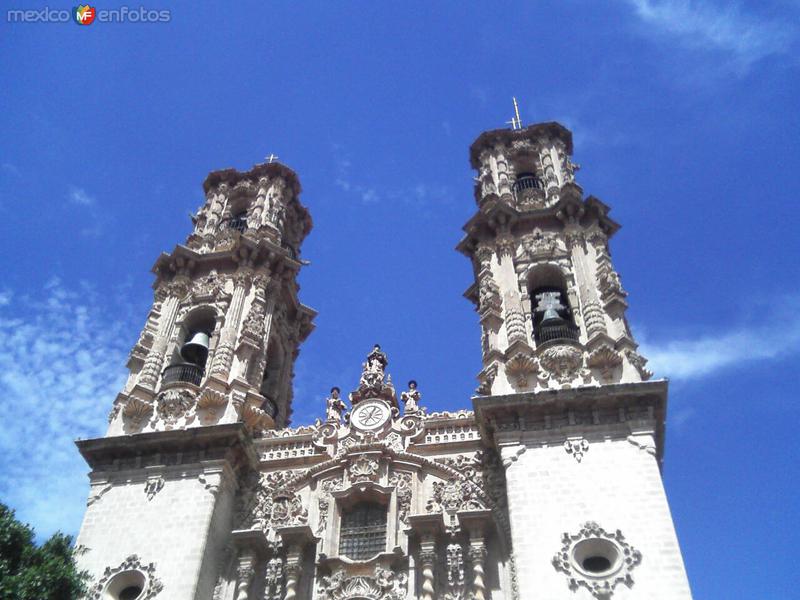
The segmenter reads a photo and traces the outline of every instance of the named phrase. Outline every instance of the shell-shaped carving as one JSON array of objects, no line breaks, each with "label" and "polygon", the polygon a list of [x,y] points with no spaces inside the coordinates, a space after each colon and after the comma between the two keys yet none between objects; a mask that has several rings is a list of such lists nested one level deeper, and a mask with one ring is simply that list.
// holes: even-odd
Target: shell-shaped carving
[{"label": "shell-shaped carving", "polygon": [[204,410],[211,416],[214,416],[227,405],[228,399],[226,394],[212,389],[206,388],[201,393],[198,399],[197,408]]},{"label": "shell-shaped carving", "polygon": [[135,426],[141,425],[143,421],[147,421],[155,409],[151,403],[145,401],[140,398],[134,396],[127,399],[122,410],[125,419]]}]

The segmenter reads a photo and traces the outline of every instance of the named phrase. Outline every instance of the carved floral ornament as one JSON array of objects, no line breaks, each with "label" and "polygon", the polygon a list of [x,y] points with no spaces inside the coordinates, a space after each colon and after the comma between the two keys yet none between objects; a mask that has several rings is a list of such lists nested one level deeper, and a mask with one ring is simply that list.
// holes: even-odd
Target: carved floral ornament
[{"label": "carved floral ornament", "polygon": [[332,575],[321,577],[318,586],[318,593],[324,600],[345,600],[356,598],[367,600],[404,600],[407,596],[408,579],[406,573],[399,571],[393,571],[377,566],[373,576],[347,576],[343,570],[338,571]]},{"label": "carved floral ornament", "polygon": [[348,469],[350,479],[352,483],[358,483],[368,481],[373,481],[377,478],[379,469],[379,460],[365,455],[361,455],[351,462]]},{"label": "carved floral ornament", "polygon": [[581,351],[573,346],[569,345],[559,345],[544,349],[540,356],[540,365],[545,369],[561,383],[566,383],[573,379],[578,375],[583,363],[583,355]]},{"label": "carved floral ornament", "polygon": [[631,588],[634,582],[631,573],[642,561],[642,554],[627,542],[620,530],[609,532],[594,522],[586,522],[576,534],[564,533],[562,537],[562,547],[552,558],[553,567],[567,576],[570,589],[575,590],[582,586],[590,591],[594,597],[603,600],[610,598],[618,584],[622,583]]}]

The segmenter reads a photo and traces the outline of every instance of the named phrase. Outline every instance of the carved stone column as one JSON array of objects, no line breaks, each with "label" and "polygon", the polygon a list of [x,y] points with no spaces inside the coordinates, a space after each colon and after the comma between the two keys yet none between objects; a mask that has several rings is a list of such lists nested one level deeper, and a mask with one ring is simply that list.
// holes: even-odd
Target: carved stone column
[{"label": "carved stone column", "polygon": [[485,571],[485,561],[487,552],[482,537],[479,542],[471,541],[468,554],[472,564],[473,578],[473,600],[485,600],[485,592],[486,588],[484,579]]},{"label": "carved stone column", "polygon": [[165,285],[166,296],[162,301],[157,333],[152,347],[146,358],[138,379],[138,384],[151,391],[155,390],[160,377],[165,354],[174,326],[180,300],[188,290],[188,283],[180,279]]},{"label": "carved stone column", "polygon": [[272,278],[266,285],[261,293],[263,298],[256,300],[264,303],[264,313],[263,332],[261,336],[259,350],[249,359],[255,362],[254,366],[246,365],[243,368],[245,374],[249,375],[249,383],[257,388],[261,383],[261,378],[266,367],[267,356],[276,302],[280,289],[280,284]]},{"label": "carved stone column", "polygon": [[249,596],[249,587],[254,574],[254,556],[251,554],[245,554],[239,557],[239,562],[237,566],[237,582],[235,600],[248,600]]},{"label": "carved stone column", "polygon": [[422,541],[419,556],[419,560],[421,565],[422,579],[422,586],[421,584],[422,593],[421,600],[435,600],[435,567],[437,556],[435,550],[435,540],[432,538],[428,538]]},{"label": "carved stone column", "polygon": [[293,600],[297,598],[297,589],[302,569],[299,556],[290,556],[285,567],[285,574],[286,580],[284,600]]},{"label": "carved stone column", "polygon": [[214,354],[213,362],[209,373],[225,380],[227,380],[232,362],[237,333],[242,311],[246,289],[252,279],[249,271],[240,271],[234,277],[234,289],[224,326],[220,333],[220,339]]},{"label": "carved stone column", "polygon": [[485,563],[487,554],[486,543],[486,532],[491,529],[492,517],[492,511],[484,509],[467,511],[459,513],[459,521],[468,530],[470,539],[468,553],[472,566],[472,600],[485,600],[486,595],[485,574]]}]

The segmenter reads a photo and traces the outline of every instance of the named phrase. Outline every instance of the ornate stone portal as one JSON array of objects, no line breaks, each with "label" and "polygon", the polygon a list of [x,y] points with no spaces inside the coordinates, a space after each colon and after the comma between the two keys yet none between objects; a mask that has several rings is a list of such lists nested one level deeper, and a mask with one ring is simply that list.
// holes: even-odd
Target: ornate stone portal
[{"label": "ornate stone portal", "polygon": [[[387,353],[377,344],[366,357],[356,389],[345,395],[334,385],[313,424],[291,428],[293,362],[311,329],[315,312],[298,301],[299,246],[312,227],[295,173],[273,160],[242,173],[231,169],[211,173],[205,183],[206,201],[195,216],[188,241],[157,259],[154,303],[129,359],[130,377],[110,410],[107,436],[77,443],[92,470],[87,514],[77,543],[87,549],[78,559],[93,577],[92,599],[163,598],[174,600],[577,600],[620,598],[631,600],[690,600],[690,594],[659,474],[663,452],[667,385],[652,380],[626,322],[627,294],[612,263],[608,243],[618,228],[604,202],[584,195],[574,178],[571,133],[554,122],[522,128],[517,116],[514,129],[483,132],[469,150],[477,173],[474,213],[457,248],[472,261],[475,278],[465,296],[475,303],[481,327],[479,384],[472,411],[433,412],[421,404],[423,395],[415,379],[398,396],[391,378]],[[447,399],[426,397],[426,404],[434,407]]]}]

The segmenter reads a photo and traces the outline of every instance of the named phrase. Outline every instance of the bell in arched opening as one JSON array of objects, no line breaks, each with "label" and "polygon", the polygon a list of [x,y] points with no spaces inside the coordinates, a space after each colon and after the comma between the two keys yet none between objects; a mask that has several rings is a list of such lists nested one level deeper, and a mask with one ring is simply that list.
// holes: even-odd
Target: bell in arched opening
[{"label": "bell in arched opening", "polygon": [[534,302],[534,333],[537,344],[558,340],[565,340],[578,341],[578,331],[573,321],[568,301],[563,290],[557,287],[542,287],[533,291],[532,295]]},{"label": "bell in arched opening", "polygon": [[188,336],[186,341],[181,348],[180,355],[185,361],[204,368],[208,355],[210,338],[208,333],[201,331],[197,331],[192,333]]}]

